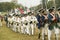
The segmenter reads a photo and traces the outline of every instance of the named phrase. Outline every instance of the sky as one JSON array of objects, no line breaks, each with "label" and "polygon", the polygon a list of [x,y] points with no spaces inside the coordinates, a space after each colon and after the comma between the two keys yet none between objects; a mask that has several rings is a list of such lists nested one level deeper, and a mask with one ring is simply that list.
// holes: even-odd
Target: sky
[{"label": "sky", "polygon": [[[22,4],[24,6],[28,7],[28,8],[39,5],[41,2],[40,1],[42,0],[18,0],[18,4]],[[12,0],[0,0],[0,2],[10,2]]]}]

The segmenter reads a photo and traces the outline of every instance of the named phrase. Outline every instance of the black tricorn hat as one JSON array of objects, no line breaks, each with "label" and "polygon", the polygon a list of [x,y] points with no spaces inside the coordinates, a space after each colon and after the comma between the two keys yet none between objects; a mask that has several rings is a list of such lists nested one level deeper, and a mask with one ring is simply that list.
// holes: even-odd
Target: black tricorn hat
[{"label": "black tricorn hat", "polygon": [[51,8],[49,10],[50,13],[54,11],[53,10],[55,9]]},{"label": "black tricorn hat", "polygon": [[44,9],[39,9],[38,13],[39,12],[40,12]]}]

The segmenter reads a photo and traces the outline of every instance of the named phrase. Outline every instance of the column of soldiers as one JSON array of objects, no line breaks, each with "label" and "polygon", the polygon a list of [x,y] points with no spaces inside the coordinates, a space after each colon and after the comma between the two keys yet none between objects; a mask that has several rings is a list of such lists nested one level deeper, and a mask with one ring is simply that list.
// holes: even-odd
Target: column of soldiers
[{"label": "column of soldiers", "polygon": [[[42,40],[45,40],[45,38],[48,34],[48,40],[51,40],[52,34],[54,31],[55,35],[55,39],[58,40],[59,33],[60,27],[60,8],[58,8],[58,11],[55,11],[54,8],[50,8],[48,11],[48,13],[45,9],[41,9],[39,15],[38,13],[35,17],[34,13],[31,12],[27,14],[25,14],[21,16],[20,15],[16,15],[14,14],[13,16],[9,15],[8,18],[8,27],[10,27],[13,31],[21,33],[30,35],[34,35],[36,26],[38,26],[39,32],[38,38],[39,40],[42,36]],[[42,35],[41,36],[41,34],[42,34]]]},{"label": "column of soldiers", "polygon": [[[41,14],[38,14],[37,17],[39,23],[38,24],[39,34],[38,38],[39,40],[41,36],[42,36],[42,40],[45,40],[46,35],[48,35],[48,40],[51,40],[52,34],[55,33],[55,39],[58,40],[59,33],[60,27],[60,9],[59,7],[57,11],[56,12],[54,8],[50,8],[48,11],[48,13],[46,13],[46,10],[42,9],[40,11]],[[42,31],[41,32],[41,30],[42,30]],[[41,34],[42,32],[42,35]]]},{"label": "column of soldiers", "polygon": [[10,27],[13,31],[21,33],[30,35],[34,35],[34,32],[36,25],[38,22],[34,14],[32,13],[31,15],[30,12],[28,16],[28,14],[25,14],[21,16],[17,14],[17,15],[14,14],[13,16],[9,15],[8,18],[8,27]]}]

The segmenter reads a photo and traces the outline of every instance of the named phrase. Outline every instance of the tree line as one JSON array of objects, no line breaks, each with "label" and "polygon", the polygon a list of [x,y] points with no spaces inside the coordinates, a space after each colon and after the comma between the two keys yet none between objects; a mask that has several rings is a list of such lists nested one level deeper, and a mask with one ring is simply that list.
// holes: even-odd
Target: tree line
[{"label": "tree line", "polygon": [[[20,4],[16,4],[12,2],[0,2],[0,12],[4,11],[2,12],[4,12],[8,11],[17,7],[22,7],[25,11],[26,8]],[[46,5],[44,3],[43,5],[47,7],[47,9],[48,9],[54,6],[54,2],[52,1],[48,1]],[[33,7],[32,7],[29,9],[33,9],[37,10],[41,8],[42,6],[42,4],[40,4],[40,5]],[[55,1],[56,6],[55,4],[56,8],[60,7],[60,0],[55,0]]]},{"label": "tree line", "polygon": [[5,12],[15,8],[18,7],[22,6],[23,5],[19,5],[11,2],[0,2],[0,12]]}]

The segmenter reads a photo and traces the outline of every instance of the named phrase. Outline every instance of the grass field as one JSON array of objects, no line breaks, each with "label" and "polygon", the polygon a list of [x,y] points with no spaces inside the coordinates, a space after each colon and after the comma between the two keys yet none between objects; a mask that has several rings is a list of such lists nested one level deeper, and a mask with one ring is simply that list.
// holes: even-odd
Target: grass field
[{"label": "grass field", "polygon": [[[11,30],[10,28],[6,27],[5,22],[3,22],[3,26],[1,27],[0,28],[0,40],[38,40],[38,30],[36,28],[35,33],[35,35],[34,36],[30,36],[26,34],[26,35],[20,33],[16,33]],[[51,38],[53,39],[51,40],[55,40],[54,37],[55,39],[54,35],[54,33]],[[59,37],[59,39],[60,39],[60,38]]]},{"label": "grass field", "polygon": [[10,28],[6,27],[5,22],[3,22],[3,26],[1,27],[0,28],[0,40],[37,40],[38,33],[34,33],[36,34],[33,36],[28,36],[27,34],[25,35],[20,33],[16,33],[11,30]]}]

